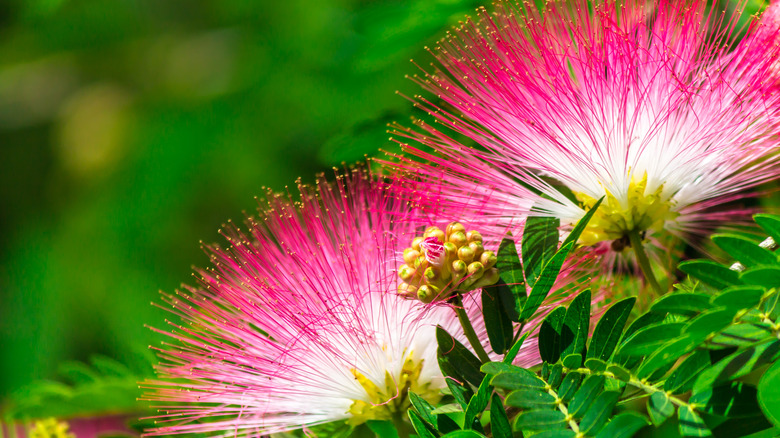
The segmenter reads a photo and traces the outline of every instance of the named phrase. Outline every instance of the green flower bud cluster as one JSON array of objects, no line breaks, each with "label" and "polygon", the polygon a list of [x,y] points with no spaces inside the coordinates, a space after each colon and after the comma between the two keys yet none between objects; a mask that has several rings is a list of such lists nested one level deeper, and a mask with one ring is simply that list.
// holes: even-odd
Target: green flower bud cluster
[{"label": "green flower bud cluster", "polygon": [[398,293],[408,298],[416,298],[425,303],[447,300],[457,292],[466,292],[494,284],[499,280],[499,273],[495,266],[497,258],[494,252],[484,249],[482,235],[476,231],[467,231],[461,223],[451,222],[444,231],[434,225],[426,229],[423,236],[414,238],[410,247],[405,249],[403,255],[405,263],[397,269],[401,281],[398,288]]}]

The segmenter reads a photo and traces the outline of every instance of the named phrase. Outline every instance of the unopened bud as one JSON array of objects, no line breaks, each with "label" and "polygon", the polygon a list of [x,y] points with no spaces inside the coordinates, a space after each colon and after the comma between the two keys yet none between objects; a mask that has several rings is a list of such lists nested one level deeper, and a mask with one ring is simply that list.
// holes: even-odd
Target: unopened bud
[{"label": "unopened bud", "polygon": [[486,270],[483,274],[471,287],[474,289],[481,288],[492,285],[498,282],[499,278],[499,271],[495,268],[491,268]]},{"label": "unopened bud", "polygon": [[479,241],[469,242],[469,246],[474,252],[474,258],[478,260],[484,251],[483,243]]},{"label": "unopened bud", "polygon": [[456,232],[464,232],[464,234],[466,230],[465,228],[461,223],[457,222],[451,222],[451,223],[447,225],[446,230],[447,235],[449,236]]},{"label": "unopened bud", "polygon": [[419,269],[422,265],[423,267],[427,265],[427,261],[425,257],[426,256],[420,255],[415,260],[413,265],[415,269]]},{"label": "unopened bud", "polygon": [[416,271],[415,269],[405,264],[399,267],[398,272],[400,278],[405,282],[410,282],[413,278]]},{"label": "unopened bud", "polygon": [[477,231],[473,230],[466,232],[466,237],[468,242],[482,242],[483,238],[481,234]]},{"label": "unopened bud", "polygon": [[412,242],[411,247],[413,249],[419,252],[421,249],[420,244],[423,242],[424,238],[422,237],[415,237]]},{"label": "unopened bud", "polygon": [[420,252],[412,248],[406,248],[403,253],[403,258],[406,264],[409,265],[413,265],[415,260],[416,259],[420,256]]},{"label": "unopened bud", "polygon": [[417,296],[417,286],[405,283],[400,283],[398,286],[398,294],[407,298],[413,298]]},{"label": "unopened bud", "polygon": [[456,245],[451,242],[444,243],[446,261],[449,262],[453,261],[457,258],[457,254],[458,248]]},{"label": "unopened bud", "polygon": [[426,268],[423,274],[424,278],[429,282],[432,282],[439,278],[440,278],[440,271],[436,268],[432,266],[428,266],[430,267]]},{"label": "unopened bud", "polygon": [[429,303],[433,301],[437,297],[439,293],[439,289],[435,286],[431,285],[422,285],[417,291],[417,296],[419,300],[425,303]]},{"label": "unopened bud", "polygon": [[466,263],[470,263],[473,261],[474,257],[474,251],[468,246],[462,246],[458,251],[458,258]]},{"label": "unopened bud", "polygon": [[469,276],[476,277],[481,276],[484,271],[484,266],[482,263],[478,262],[473,262],[468,265],[468,272]]},{"label": "unopened bud", "polygon": [[497,257],[493,251],[484,251],[480,257],[480,262],[484,265],[486,269],[491,268],[497,263]]},{"label": "unopened bud", "polygon": [[464,232],[462,231],[459,231],[455,232],[449,236],[449,242],[451,242],[458,247],[459,247],[463,246],[466,242],[466,236]]},{"label": "unopened bud", "polygon": [[431,237],[435,237],[440,243],[444,243],[445,241],[445,234],[440,228],[433,226],[427,228],[424,234],[425,239],[426,238]]}]

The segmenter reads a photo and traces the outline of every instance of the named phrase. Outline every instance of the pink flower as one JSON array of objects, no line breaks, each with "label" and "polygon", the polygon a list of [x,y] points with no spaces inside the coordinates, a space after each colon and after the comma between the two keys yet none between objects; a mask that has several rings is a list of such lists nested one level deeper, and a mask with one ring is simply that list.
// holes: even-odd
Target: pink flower
[{"label": "pink flower", "polygon": [[[436,150],[433,155],[407,144],[407,151],[432,163],[423,166],[404,159],[395,167],[414,171],[418,176],[405,190],[424,205],[442,205],[453,209],[481,209],[504,224],[517,223],[529,214],[554,216],[570,227],[600,198],[607,197],[579,241],[587,246],[606,241],[624,241],[629,233],[667,231],[682,236],[717,226],[722,220],[744,215],[746,209],[709,213],[714,207],[752,195],[748,190],[778,177],[778,130],[780,123],[778,80],[777,5],[771,7],[764,21],[753,21],[743,36],[737,23],[740,13],[729,19],[717,9],[716,2],[662,0],[650,5],[643,0],[588,2],[577,0],[574,5],[547,1],[543,17],[531,7],[500,2],[492,14],[480,8],[479,17],[450,32],[432,52],[440,64],[416,82],[445,102],[440,106],[419,95],[416,103],[456,135],[421,122],[422,132],[400,129],[396,132]],[[479,143],[480,149],[464,147],[457,134]],[[529,189],[543,195],[529,197]]]},{"label": "pink flower", "polygon": [[[147,383],[147,399],[159,402],[162,413],[152,434],[207,432],[257,436],[347,419],[353,426],[370,419],[405,418],[411,390],[435,404],[446,384],[437,364],[435,328],[437,323],[466,344],[454,311],[446,306],[429,306],[397,296],[397,266],[402,262],[401,251],[414,234],[418,219],[408,205],[386,194],[364,170],[355,170],[332,185],[322,179],[313,187],[299,185],[301,202],[272,195],[258,220],[250,219],[245,232],[230,224],[224,231],[231,248],[209,247],[214,269],[199,271],[201,285],[164,298],[184,322],[168,334],[173,341],[160,349],[159,380]],[[473,315],[480,311],[472,300],[466,306]]]}]

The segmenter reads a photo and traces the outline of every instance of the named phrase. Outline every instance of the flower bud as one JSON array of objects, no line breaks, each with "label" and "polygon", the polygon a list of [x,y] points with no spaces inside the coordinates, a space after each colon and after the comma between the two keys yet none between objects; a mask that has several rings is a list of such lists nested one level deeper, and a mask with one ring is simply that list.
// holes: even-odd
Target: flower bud
[{"label": "flower bud", "polygon": [[491,268],[495,265],[497,261],[497,257],[493,251],[484,251],[480,257],[480,262],[484,265],[486,269]]},{"label": "flower bud", "polygon": [[451,262],[457,258],[457,254],[458,248],[456,245],[451,242],[446,242],[445,244],[444,242],[445,253],[445,257],[447,262]]},{"label": "flower bud", "polygon": [[466,242],[466,236],[464,232],[462,231],[459,231],[455,232],[449,236],[449,242],[451,242],[458,247],[459,247],[463,246]]},{"label": "flower bud", "polygon": [[481,288],[492,285],[498,282],[499,278],[499,271],[495,268],[491,268],[486,270],[483,274],[471,287],[474,289]]},{"label": "flower bud", "polygon": [[484,266],[482,263],[478,262],[474,262],[469,264],[467,269],[470,277],[478,277],[482,275],[484,271]]},{"label": "flower bud", "polygon": [[466,237],[468,242],[482,242],[483,238],[481,234],[477,231],[473,230],[466,232]]},{"label": "flower bud", "polygon": [[433,301],[438,295],[440,290],[436,286],[430,285],[422,285],[417,291],[417,298],[421,301],[425,303],[429,303]]},{"label": "flower bud", "polygon": [[405,283],[400,283],[398,286],[398,294],[404,297],[409,298],[415,298],[417,295],[417,286]]},{"label": "flower bud", "polygon": [[411,247],[413,249],[419,252],[421,249],[420,244],[423,242],[424,238],[422,237],[415,237],[412,242]]},{"label": "flower bud", "polygon": [[474,257],[474,251],[468,246],[462,246],[458,251],[458,258],[466,263],[470,263],[473,261]]},{"label": "flower bud", "polygon": [[425,239],[426,238],[431,237],[435,237],[442,244],[445,240],[445,234],[440,228],[433,226],[427,228],[424,234]]},{"label": "flower bud", "polygon": [[461,260],[456,260],[452,262],[452,282],[454,286],[457,286],[458,284],[465,275],[467,270],[467,266],[465,262]]},{"label": "flower bud", "polygon": [[415,269],[419,269],[418,268],[427,266],[427,261],[424,255],[420,255],[415,260],[413,265]]},{"label": "flower bud", "polygon": [[465,228],[461,223],[457,222],[452,222],[446,226],[446,232],[447,236],[451,236],[453,233],[458,232],[463,232],[465,238],[465,233],[466,229]]},{"label": "flower bud", "polygon": [[414,264],[414,260],[420,256],[420,252],[411,248],[406,248],[403,253],[403,258],[406,264],[408,265],[412,265]]},{"label": "flower bud", "polygon": [[405,264],[399,267],[398,272],[399,277],[405,282],[410,283],[413,278],[416,271],[415,269]]},{"label": "flower bud", "polygon": [[426,281],[430,283],[440,278],[440,270],[432,266],[430,266],[424,270],[423,276],[426,280]]},{"label": "flower bud", "polygon": [[479,241],[469,242],[469,246],[474,252],[474,258],[478,260],[483,252],[484,252],[484,248],[482,242]]}]

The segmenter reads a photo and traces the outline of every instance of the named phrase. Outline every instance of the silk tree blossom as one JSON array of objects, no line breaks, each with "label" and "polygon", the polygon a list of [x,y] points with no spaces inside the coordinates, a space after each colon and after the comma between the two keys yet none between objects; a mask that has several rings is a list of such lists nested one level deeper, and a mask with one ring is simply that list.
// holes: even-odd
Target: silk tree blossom
[{"label": "silk tree blossom", "polygon": [[[746,211],[713,208],[754,194],[748,190],[778,177],[778,125],[780,121],[778,83],[777,5],[771,6],[763,20],[753,20],[745,30],[738,27],[739,12],[727,19],[714,2],[694,0],[687,2],[660,1],[592,2],[577,0],[572,5],[547,1],[543,17],[530,10],[534,8],[499,2],[493,14],[480,7],[477,20],[469,20],[451,32],[431,51],[439,65],[415,80],[441,100],[441,105],[417,95],[416,104],[430,113],[444,129],[420,122],[421,130],[397,129],[396,133],[435,149],[433,155],[407,144],[405,150],[430,162],[425,166],[404,158],[394,166],[417,173],[415,182],[406,187],[416,195],[431,190],[440,196],[419,195],[427,205],[447,204],[452,209],[485,205],[487,214],[501,221],[516,223],[528,215],[553,215],[570,227],[600,198],[606,197],[579,242],[588,245],[611,241],[618,250],[627,244],[631,233],[649,237],[653,232],[668,231],[679,236],[703,232]],[[480,148],[464,147],[458,136],[477,142]],[[533,201],[529,189],[541,194]]]},{"label": "silk tree blossom", "polygon": [[[330,184],[322,178],[314,187],[299,185],[301,202],[270,194],[259,220],[250,220],[245,232],[230,224],[223,231],[230,248],[209,247],[209,254],[215,268],[199,271],[200,286],[164,296],[172,311],[180,316],[184,324],[174,324],[171,333],[160,330],[173,340],[159,349],[158,380],[147,382],[146,398],[159,403],[161,414],[151,435],[198,432],[221,436],[258,436],[339,421],[357,425],[371,419],[403,421],[409,405],[409,390],[436,404],[446,383],[437,365],[435,328],[438,324],[468,346],[454,311],[449,305],[427,305],[399,296],[397,266],[403,263],[403,248],[412,240],[422,219],[404,202],[392,197],[363,170],[356,170]],[[479,313],[478,301],[469,296],[463,303],[484,345],[488,343]],[[539,363],[534,341],[522,349],[517,362],[526,365]],[[572,280],[564,274],[561,284]]]}]

